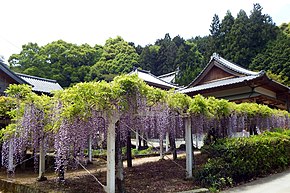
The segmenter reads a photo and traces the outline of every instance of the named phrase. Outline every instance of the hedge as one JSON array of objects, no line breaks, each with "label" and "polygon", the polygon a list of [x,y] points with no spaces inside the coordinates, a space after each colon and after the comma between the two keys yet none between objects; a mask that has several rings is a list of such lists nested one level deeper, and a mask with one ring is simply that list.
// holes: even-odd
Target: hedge
[{"label": "hedge", "polygon": [[257,177],[266,175],[276,171],[282,170],[288,167],[290,163],[290,130],[285,131],[275,132],[266,132],[261,135],[257,135],[246,138],[236,138],[222,139],[209,146],[205,146],[202,151],[208,153],[209,157],[208,161],[201,169],[196,172],[195,177],[204,187],[212,187],[216,189],[221,189],[227,186],[231,186],[232,184],[250,180]]}]

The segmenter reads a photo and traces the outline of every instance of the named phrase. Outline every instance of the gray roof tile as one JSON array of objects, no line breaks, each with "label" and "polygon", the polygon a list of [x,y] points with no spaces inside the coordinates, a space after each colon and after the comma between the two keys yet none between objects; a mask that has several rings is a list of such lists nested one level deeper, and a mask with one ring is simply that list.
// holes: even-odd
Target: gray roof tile
[{"label": "gray roof tile", "polygon": [[139,70],[140,69],[136,69],[130,73],[128,74],[137,74],[139,78],[143,80],[149,84],[160,85],[160,87],[165,87],[169,89],[172,88],[179,88],[178,86],[174,85],[163,80],[150,73],[149,71]]},{"label": "gray roof tile", "polygon": [[183,93],[187,93],[199,91],[209,89],[215,88],[223,86],[230,85],[243,82],[246,81],[252,80],[257,78],[264,74],[262,73],[258,73],[260,74],[250,76],[246,76],[242,77],[232,78],[228,79],[220,80],[213,82],[188,88],[184,89],[178,90],[178,92]]},{"label": "gray roof tile", "polygon": [[47,93],[51,93],[52,91],[61,90],[62,90],[62,87],[58,84],[56,80],[47,79],[33,76],[17,73],[16,73],[17,75],[32,86],[32,90],[38,92]]}]

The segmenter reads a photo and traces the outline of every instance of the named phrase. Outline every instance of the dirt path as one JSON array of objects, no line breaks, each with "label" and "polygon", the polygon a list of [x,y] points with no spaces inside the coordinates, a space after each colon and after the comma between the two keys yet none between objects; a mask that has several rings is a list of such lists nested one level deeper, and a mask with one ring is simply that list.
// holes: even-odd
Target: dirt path
[{"label": "dirt path", "polygon": [[[6,171],[1,170],[0,175],[0,179],[2,179],[19,183],[24,184],[30,184],[35,183],[36,179],[39,175],[33,171],[24,171],[20,170],[15,172],[14,178],[10,179],[7,178],[7,176]],[[105,160],[98,158],[94,158],[93,160],[93,164],[89,164],[85,166],[88,171],[92,173],[101,172],[106,171],[106,160]],[[160,156],[151,156],[153,157],[148,157],[136,158],[132,160],[132,163],[133,167],[152,162],[156,162],[160,160]],[[84,170],[81,166],[76,170],[70,170],[65,173],[65,178],[77,178],[81,176],[89,174],[88,173],[88,172]],[[49,179],[47,180],[53,180],[57,177],[55,172],[48,172],[44,175]],[[167,155],[163,158],[166,160],[173,160],[172,155]],[[181,153],[177,155],[179,159],[180,158],[185,157],[185,153]],[[124,167],[127,167],[127,161],[123,161]]]}]

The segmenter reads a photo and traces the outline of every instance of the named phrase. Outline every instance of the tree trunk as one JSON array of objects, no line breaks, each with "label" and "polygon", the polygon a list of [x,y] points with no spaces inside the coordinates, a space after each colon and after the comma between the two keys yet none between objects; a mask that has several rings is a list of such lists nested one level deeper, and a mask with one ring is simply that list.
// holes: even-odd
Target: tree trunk
[{"label": "tree trunk", "polygon": [[122,147],[120,138],[119,121],[116,124],[116,146],[116,161],[117,167],[116,165],[117,170],[116,177],[116,182],[117,188],[119,193],[125,193],[125,187],[123,171],[122,151]]},{"label": "tree trunk", "polygon": [[169,137],[169,141],[173,156],[173,160],[176,160],[177,158],[176,143],[174,138],[170,133]]},{"label": "tree trunk", "polygon": [[8,160],[8,177],[11,178],[13,177],[14,171],[14,162],[13,155],[14,157],[13,146],[13,142],[12,140],[14,139],[10,139],[9,144]]},{"label": "tree trunk", "polygon": [[131,131],[128,131],[127,134],[127,167],[132,167],[132,153],[131,148],[132,150],[131,139]]}]

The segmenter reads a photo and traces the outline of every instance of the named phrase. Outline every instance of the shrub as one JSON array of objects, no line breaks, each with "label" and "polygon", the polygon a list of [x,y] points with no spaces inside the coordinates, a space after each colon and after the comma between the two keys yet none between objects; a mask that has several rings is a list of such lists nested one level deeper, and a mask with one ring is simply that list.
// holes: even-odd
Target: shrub
[{"label": "shrub", "polygon": [[238,138],[222,139],[211,145],[203,148],[203,152],[207,152],[210,158],[203,168],[197,172],[195,176],[204,186],[217,188],[219,189],[229,185],[243,181],[247,181],[253,178],[271,173],[271,172],[284,169],[289,166],[290,160],[290,131],[282,131],[278,132],[267,132],[258,136],[253,136],[246,138]]}]

